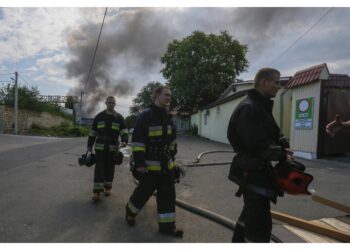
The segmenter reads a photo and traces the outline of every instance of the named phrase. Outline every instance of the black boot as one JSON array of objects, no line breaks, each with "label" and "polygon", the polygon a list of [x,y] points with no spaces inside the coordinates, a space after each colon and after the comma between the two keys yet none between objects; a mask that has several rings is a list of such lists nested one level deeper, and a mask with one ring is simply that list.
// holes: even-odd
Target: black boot
[{"label": "black boot", "polygon": [[135,217],[130,210],[127,204],[126,207],[126,214],[125,218],[128,225],[132,227],[136,226],[135,225]]},{"label": "black boot", "polygon": [[184,230],[174,228],[173,230],[159,230],[160,233],[163,234],[171,236],[180,238],[183,237],[184,232],[182,231]]},{"label": "black boot", "polygon": [[244,243],[245,241],[245,227],[244,227],[241,225],[237,223],[236,224],[233,235],[232,240],[233,243]]}]

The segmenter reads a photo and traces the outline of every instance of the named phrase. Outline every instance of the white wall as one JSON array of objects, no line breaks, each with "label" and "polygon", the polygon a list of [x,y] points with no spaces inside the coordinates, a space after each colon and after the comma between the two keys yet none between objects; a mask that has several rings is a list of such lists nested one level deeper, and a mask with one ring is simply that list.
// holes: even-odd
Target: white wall
[{"label": "white wall", "polygon": [[227,139],[227,130],[229,121],[233,111],[237,106],[245,97],[245,96],[238,98],[229,102],[225,103],[213,108],[209,109],[209,114],[207,117],[207,122],[205,125],[205,117],[206,112],[204,109],[202,113],[201,124],[201,130],[199,135],[208,139],[225,143],[229,143]]},{"label": "white wall", "polygon": [[[205,124],[206,109],[199,112],[191,116],[191,125],[197,124],[198,128],[198,135],[199,135],[208,139],[225,143],[229,143],[227,139],[227,130],[229,121],[232,114],[234,110],[237,106],[246,96],[246,95],[236,99],[220,105],[209,109],[209,116],[207,116],[207,124]],[[290,112],[291,107],[290,102],[291,92],[289,89],[284,96],[283,109],[283,122],[285,123],[282,129],[285,136],[289,138],[290,134]],[[274,109],[273,114],[277,123],[280,124],[280,120],[281,113],[280,106],[281,102],[280,97],[284,90],[280,90],[277,97],[275,98]],[[252,88],[252,84],[250,85],[245,85],[240,87],[248,87]]]}]

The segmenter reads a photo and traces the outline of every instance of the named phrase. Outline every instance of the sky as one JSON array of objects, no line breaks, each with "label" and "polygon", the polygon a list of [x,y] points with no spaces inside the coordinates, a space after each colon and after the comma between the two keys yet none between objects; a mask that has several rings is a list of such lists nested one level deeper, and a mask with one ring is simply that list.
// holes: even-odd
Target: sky
[{"label": "sky", "polygon": [[117,111],[126,117],[133,99],[143,86],[152,81],[166,82],[160,71],[163,66],[160,62],[160,58],[165,52],[168,44],[175,39],[181,40],[195,31],[218,34],[225,30],[241,43],[248,46],[247,58],[249,62],[249,68],[238,77],[244,80],[252,80],[257,70],[262,67],[274,67],[280,70],[283,76],[293,76],[297,71],[326,62],[331,73],[350,74],[350,34],[348,27],[350,20],[350,8],[344,7],[335,8],[327,7],[290,7],[286,8],[268,7],[216,7],[212,8],[202,7],[124,7],[108,7],[93,67],[87,83],[87,79],[105,10],[101,5],[94,5],[99,7],[25,7],[21,6],[9,7],[0,4],[0,79],[0,87],[12,81],[16,70],[19,74],[19,84],[29,86],[36,86],[43,95],[80,95],[82,88],[84,93],[83,107],[91,116],[105,107],[103,101],[107,95],[117,96]]}]

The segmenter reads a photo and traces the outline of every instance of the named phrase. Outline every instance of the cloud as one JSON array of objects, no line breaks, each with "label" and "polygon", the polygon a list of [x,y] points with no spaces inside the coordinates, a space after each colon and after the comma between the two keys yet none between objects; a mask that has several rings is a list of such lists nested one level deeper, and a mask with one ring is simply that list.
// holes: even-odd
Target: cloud
[{"label": "cloud", "polygon": [[87,99],[87,113],[95,112],[96,103],[104,99],[107,95],[126,96],[133,94],[134,88],[139,84],[146,84],[147,75],[159,70],[161,54],[165,51],[167,45],[171,37],[168,25],[164,21],[162,17],[165,14],[157,9],[144,8],[146,9],[131,10],[127,12],[121,11],[110,17],[106,20],[95,59],[94,66],[87,85],[87,78],[96,45],[100,24],[90,23],[84,25],[77,30],[72,30],[68,41],[69,47],[74,59],[66,64],[67,72],[67,77],[78,77],[80,80],[80,88],[76,89],[71,90],[76,96],[83,88]]},{"label": "cloud", "polygon": [[[52,56],[44,57],[42,57],[36,60],[36,64],[37,66],[44,74],[57,76],[58,75],[65,78],[64,76],[65,74],[65,70],[62,66],[69,60],[65,54],[66,53],[57,53]],[[61,68],[56,66],[61,65]]]},{"label": "cloud", "polygon": [[24,71],[31,72],[36,72],[40,69],[37,68],[39,67],[33,66],[29,68],[24,69],[26,70]]},{"label": "cloud", "polygon": [[[70,90],[77,96],[83,88],[87,99],[87,112],[95,112],[96,102],[103,100],[110,93],[120,96],[126,96],[135,94],[133,91],[148,83],[149,76],[154,76],[158,75],[158,79],[165,81],[159,73],[161,68],[160,58],[165,51],[168,43],[175,39],[182,39],[196,30],[217,34],[221,31],[228,30],[230,34],[249,47],[248,58],[256,61],[260,59],[262,63],[266,63],[266,51],[271,53],[270,61],[278,53],[272,45],[290,36],[290,32],[295,32],[305,26],[305,19],[310,20],[318,16],[322,9],[307,10],[303,8],[140,8],[127,10],[119,9],[110,9],[104,25],[101,38],[96,56],[93,70],[87,85],[86,84],[88,74],[101,23],[87,23],[78,28],[70,30],[68,40],[69,51],[73,55],[73,59],[66,64],[68,77],[76,77],[80,79],[80,87]],[[99,19],[102,21],[102,14]]]},{"label": "cloud", "polygon": [[27,62],[23,68],[39,87],[55,84],[71,94],[80,95],[80,91],[84,90],[88,111],[95,112],[96,103],[103,102],[105,96],[111,94],[130,101],[143,86],[151,81],[166,82],[160,73],[161,67],[160,58],[167,48],[168,43],[176,39],[181,40],[196,30],[217,34],[226,29],[234,38],[247,45],[249,50],[247,55],[250,65],[248,71],[238,76],[245,80],[253,78],[256,71],[261,67],[270,66],[277,67],[284,75],[292,75],[298,70],[324,62],[328,63],[331,72],[350,73],[350,66],[346,59],[350,57],[350,34],[347,27],[350,20],[350,8],[336,8],[273,64],[272,61],[278,57],[299,37],[327,12],[330,8],[108,8],[107,14],[92,74],[87,87],[85,85],[105,8],[1,8],[0,13],[1,22],[0,31],[0,61],[2,70],[16,71],[23,60]]}]

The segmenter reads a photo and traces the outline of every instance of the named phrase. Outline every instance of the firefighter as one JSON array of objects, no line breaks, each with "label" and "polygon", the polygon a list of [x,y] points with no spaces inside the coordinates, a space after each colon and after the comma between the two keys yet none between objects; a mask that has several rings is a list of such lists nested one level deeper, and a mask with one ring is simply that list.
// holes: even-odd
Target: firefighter
[{"label": "firefighter", "polygon": [[289,143],[282,134],[272,115],[273,102],[271,98],[275,97],[278,91],[281,87],[280,82],[280,72],[272,68],[262,68],[257,73],[254,80],[254,89],[248,91],[248,95],[237,107],[234,111],[230,119],[227,134],[228,139],[233,148],[236,153],[232,162],[230,170],[229,179],[240,186],[235,196],[243,196],[244,206],[235,227],[232,242],[269,242],[272,228],[272,219],[270,211],[270,202],[276,203],[278,195],[283,195],[275,181],[271,161],[279,161],[292,160],[292,152],[289,148]]},{"label": "firefighter", "polygon": [[100,198],[100,193],[104,192],[106,196],[110,196],[111,192],[114,175],[116,159],[119,151],[119,135],[121,138],[121,147],[127,146],[128,138],[128,133],[123,116],[115,111],[116,99],[112,96],[108,96],[105,102],[106,106],[105,110],[97,114],[94,118],[92,128],[89,135],[88,140],[87,150],[92,152],[93,145],[96,153],[96,162],[94,174],[94,182],[92,200],[97,202]]},{"label": "firefighter", "polygon": [[136,216],[154,192],[156,189],[157,193],[156,200],[157,204],[159,232],[176,237],[183,237],[183,231],[176,228],[175,223],[175,201],[176,197],[174,179],[174,159],[176,152],[176,130],[168,113],[166,108],[170,106],[171,92],[168,86],[162,85],[155,89],[153,95],[154,103],[151,105],[140,114],[136,122],[132,138],[132,151],[135,170],[139,175],[139,183],[133,192],[126,206],[126,221],[129,226],[134,226]]}]

